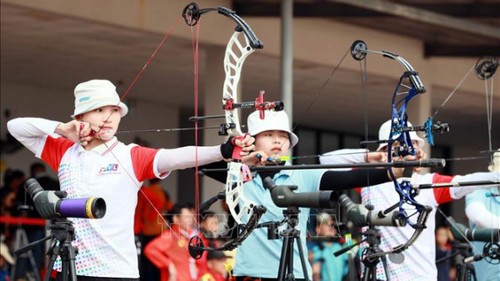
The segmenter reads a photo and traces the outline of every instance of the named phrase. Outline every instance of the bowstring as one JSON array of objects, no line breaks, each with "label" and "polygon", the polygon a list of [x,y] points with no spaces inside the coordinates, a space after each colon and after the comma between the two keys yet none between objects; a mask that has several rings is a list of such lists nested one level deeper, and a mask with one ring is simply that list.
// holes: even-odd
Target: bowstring
[{"label": "bowstring", "polygon": [[201,26],[201,17],[196,25],[196,31],[194,30],[195,26],[191,26],[192,46],[193,50],[194,76],[194,115],[195,119],[194,120],[195,124],[194,125],[195,129],[194,133],[195,137],[195,212],[194,216],[195,224],[199,230],[200,226],[199,210],[200,200],[200,178],[198,173],[199,167],[198,156],[199,137],[198,130],[199,122],[198,118],[199,112],[199,71],[199,38]]},{"label": "bowstring", "polygon": [[[364,127],[365,139],[367,142],[368,138],[369,133],[369,129],[368,118],[369,120],[368,102],[367,79],[368,79],[367,66],[367,57],[365,59],[359,62],[360,66],[360,73],[361,77],[362,89],[364,102]],[[368,172],[366,176],[367,178],[367,197],[368,199],[366,204],[371,204],[371,190],[369,177]],[[366,153],[369,153],[369,151],[365,151],[366,157],[367,157],[366,161],[368,161],[368,157]],[[360,198],[362,201],[362,190],[360,193]]]},{"label": "bowstring", "polygon": [[[306,108],[299,116],[304,116],[311,109],[313,105],[317,100],[324,92],[326,88],[333,76],[337,71],[340,67],[346,57],[350,52],[350,48],[347,49],[347,50],[340,60],[335,66],[330,73],[330,74],[326,80],[322,85],[320,89],[315,95],[312,100],[308,105]],[[313,155],[311,156],[306,156],[290,157],[290,160],[304,158],[316,158],[322,155]],[[296,122],[291,129],[292,133],[297,127],[298,125]],[[281,146],[282,149],[286,143],[285,141]],[[291,141],[290,144],[291,146]]]},{"label": "bowstring", "polygon": [[[324,92],[326,88],[333,76],[337,71],[340,67],[346,57],[350,52],[350,48],[348,48],[344,55],[343,55],[341,59],[337,64],[332,70],[329,76],[325,82],[322,85],[320,89],[316,94],[303,112],[303,113],[298,116],[304,116],[311,109],[313,105],[317,100]],[[296,123],[291,130],[293,131],[296,129],[297,125]]]},{"label": "bowstring", "polygon": [[[485,94],[486,106],[487,124],[488,140],[488,146],[490,154],[490,165],[492,165],[494,169],[496,169],[494,161],[495,153],[493,152],[492,141],[492,134],[493,112],[493,98],[494,92],[493,88],[494,82],[494,75],[490,79],[490,87],[488,87],[488,79],[484,79]],[[492,196],[490,202],[489,210],[493,210],[492,206],[493,202],[496,198]],[[493,215],[491,218],[490,227],[494,227],[494,221]],[[494,237],[492,232],[491,238],[491,242],[493,245]],[[500,186],[496,189],[500,191]],[[478,246],[477,244],[473,244],[471,245]],[[495,170],[491,171],[495,173]]]},{"label": "bowstring", "polygon": [[[493,105],[493,96],[494,92],[493,89],[494,81],[494,77],[491,77],[490,80],[490,87],[488,87],[488,81],[489,79],[485,79],[484,82],[485,91],[486,109],[487,120],[488,142],[488,147],[490,152],[494,151],[493,150],[492,143],[492,137]],[[493,163],[493,152],[491,155],[491,163]]]},{"label": "bowstring", "polygon": [[461,86],[470,75],[475,68],[475,64],[474,64],[452,91],[443,102],[435,111],[432,115],[432,116],[430,117],[435,118],[439,112],[446,104],[451,98],[455,93]]}]

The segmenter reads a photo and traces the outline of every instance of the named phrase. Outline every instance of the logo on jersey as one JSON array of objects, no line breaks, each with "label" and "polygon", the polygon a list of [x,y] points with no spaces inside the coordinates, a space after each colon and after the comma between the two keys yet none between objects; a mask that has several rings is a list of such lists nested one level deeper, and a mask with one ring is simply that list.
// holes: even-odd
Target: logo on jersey
[{"label": "logo on jersey", "polygon": [[102,175],[113,174],[117,174],[118,172],[117,173],[119,166],[118,164],[111,163],[106,166],[101,168],[99,171],[98,175],[100,176]]}]

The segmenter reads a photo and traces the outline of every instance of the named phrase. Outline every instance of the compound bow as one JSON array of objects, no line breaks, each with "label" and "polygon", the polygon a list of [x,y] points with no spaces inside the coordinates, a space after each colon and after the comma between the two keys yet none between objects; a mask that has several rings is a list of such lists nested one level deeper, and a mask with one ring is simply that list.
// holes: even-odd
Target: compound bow
[{"label": "compound bow", "polygon": [[[409,132],[413,129],[408,126],[407,107],[409,101],[418,95],[427,92],[418,74],[407,60],[396,54],[385,51],[379,51],[369,50],[365,42],[358,40],[351,45],[351,54],[354,59],[360,61],[365,59],[368,53],[378,54],[397,61],[406,69],[400,78],[398,83],[394,91],[391,103],[391,129],[387,140],[388,148],[387,160],[390,164],[393,156],[400,156],[415,155],[415,150]],[[396,253],[400,253],[412,245],[426,227],[425,223],[432,209],[430,206],[422,205],[415,200],[415,196],[419,193],[412,186],[409,180],[398,181],[393,172],[392,167],[388,167],[388,171],[393,182],[400,199],[398,203],[383,212],[388,213],[394,209],[399,208],[399,218],[406,221],[415,230],[411,237],[406,242],[387,251],[374,253],[367,257],[373,259],[387,254]],[[399,145],[398,149],[393,152],[393,145],[396,141]],[[415,210],[409,213],[405,206],[412,206]],[[429,131],[429,134],[433,132],[431,123]],[[409,219],[416,215],[418,215],[416,220]]]},{"label": "compound bow", "polygon": [[[233,11],[223,7],[200,9],[196,3],[190,3],[183,11],[184,18],[189,27],[197,24],[201,15],[211,11],[215,11],[234,20],[237,24],[235,31],[227,45],[224,59],[225,79],[223,88],[222,105],[225,112],[226,123],[221,125],[220,135],[228,135],[234,139],[242,139],[244,135],[241,130],[238,108],[253,108],[260,111],[260,118],[265,118],[265,110],[283,110],[283,102],[265,102],[263,96],[263,90],[254,102],[244,102],[238,103],[238,84],[245,59],[257,49],[262,49],[263,45],[246,22]],[[218,248],[206,247],[199,236],[192,237],[189,244],[189,251],[192,257],[200,259],[204,251],[225,250],[231,250],[241,244],[258,224],[260,218],[266,210],[263,206],[259,205],[245,197],[243,190],[244,181],[251,179],[248,167],[241,163],[240,149],[235,146],[231,161],[228,162],[228,173],[225,188],[225,199],[231,214],[238,226],[236,237]],[[244,216],[248,218],[245,225],[243,221]]]}]

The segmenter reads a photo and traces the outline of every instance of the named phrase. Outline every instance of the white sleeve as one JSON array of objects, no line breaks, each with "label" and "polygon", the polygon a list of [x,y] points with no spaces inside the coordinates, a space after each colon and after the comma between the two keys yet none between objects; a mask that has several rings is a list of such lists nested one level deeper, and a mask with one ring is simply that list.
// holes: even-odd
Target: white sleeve
[{"label": "white sleeve", "polygon": [[[451,182],[458,182],[458,183],[462,182],[483,181],[500,181],[500,173],[492,172],[477,172],[479,173],[474,173],[462,176],[458,175],[453,178]],[[456,187],[450,188],[450,196],[454,199],[459,199],[472,192],[479,189],[485,189],[495,187],[491,185],[480,185],[476,186],[466,186]]]},{"label": "white sleeve", "polygon": [[500,217],[492,213],[487,209],[485,205],[480,202],[474,202],[467,205],[466,210],[465,208],[466,215],[471,223],[476,225],[477,227],[486,228],[500,228]]},{"label": "white sleeve", "polygon": [[59,137],[61,136],[55,133],[54,132],[56,128],[61,122],[49,120],[41,118],[15,118],[17,119],[10,120],[7,124],[7,126],[9,133],[31,151],[39,158],[43,149],[47,136]]},{"label": "white sleeve", "polygon": [[170,171],[195,167],[197,163],[199,166],[224,160],[220,150],[220,145],[217,146],[201,146],[196,148],[195,146],[189,146],[172,149],[160,149],[157,154],[158,164],[158,171],[161,173],[166,173]]},{"label": "white sleeve", "polygon": [[[331,164],[335,165],[336,164],[351,164],[366,163],[366,153],[369,151],[365,149],[340,149],[342,150],[337,150],[330,152],[328,152],[322,155],[319,160],[321,164],[326,165]],[[336,169],[339,170],[344,170],[344,169]],[[350,169],[345,169],[346,170]]]}]

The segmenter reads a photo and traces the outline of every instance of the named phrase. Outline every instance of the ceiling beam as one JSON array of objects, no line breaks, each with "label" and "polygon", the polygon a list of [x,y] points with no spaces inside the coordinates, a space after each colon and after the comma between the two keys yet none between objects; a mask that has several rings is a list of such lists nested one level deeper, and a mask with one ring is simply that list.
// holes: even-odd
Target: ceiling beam
[{"label": "ceiling beam", "polygon": [[[294,2],[294,16],[297,17],[382,17],[392,16],[385,13],[340,3],[328,2],[314,3],[316,2],[300,3]],[[413,4],[407,5],[415,8],[433,12],[455,17],[466,18],[500,18],[500,3],[462,4],[455,4],[451,3],[443,4]],[[281,4],[269,2],[255,3],[250,5],[244,0],[234,0],[232,7],[241,16],[280,17]]]},{"label": "ceiling beam", "polygon": [[438,13],[447,15],[455,17],[466,18],[500,18],[500,3],[443,3],[421,4],[414,4],[410,2],[407,5],[417,8]]},{"label": "ceiling beam", "polygon": [[[373,11],[359,8],[348,5],[329,2],[324,2],[320,3],[294,3],[294,17],[372,17],[387,16],[380,12]],[[241,16],[277,17],[281,15],[280,11],[281,7],[281,3],[261,3],[249,5],[244,1],[233,1],[233,9]]]},{"label": "ceiling beam", "polygon": [[478,23],[449,16],[409,6],[381,0],[328,0],[330,1],[338,3],[346,4],[399,17],[404,18],[418,22],[444,27],[454,30],[482,36],[498,40],[500,40],[500,28],[489,25]]},{"label": "ceiling beam", "polygon": [[463,46],[455,45],[425,43],[424,48],[424,57],[440,56],[461,57],[470,57],[493,56],[500,56],[500,46],[479,46],[461,45]]}]

